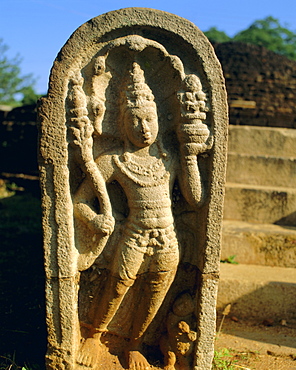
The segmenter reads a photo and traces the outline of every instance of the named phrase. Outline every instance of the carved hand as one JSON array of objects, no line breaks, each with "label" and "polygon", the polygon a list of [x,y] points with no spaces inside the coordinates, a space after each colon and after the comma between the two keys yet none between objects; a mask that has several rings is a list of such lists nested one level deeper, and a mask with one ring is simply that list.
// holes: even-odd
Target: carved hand
[{"label": "carved hand", "polygon": [[98,214],[91,222],[90,220],[90,224],[93,229],[97,232],[99,231],[99,232],[104,234],[109,235],[113,232],[115,224],[115,221],[112,215]]},{"label": "carved hand", "polygon": [[79,118],[71,118],[71,125],[68,129],[70,144],[74,147],[76,155],[76,159],[81,163],[89,162],[94,160],[92,148],[93,148],[93,141],[92,134],[94,130],[88,118],[86,116]]},{"label": "carved hand", "polygon": [[197,155],[211,148],[213,144],[213,138],[210,134],[210,132],[206,124],[200,123],[202,122],[198,120],[194,120],[189,123],[181,123],[178,128],[177,131],[178,138],[181,145],[181,150],[183,154],[187,156],[190,155]]}]

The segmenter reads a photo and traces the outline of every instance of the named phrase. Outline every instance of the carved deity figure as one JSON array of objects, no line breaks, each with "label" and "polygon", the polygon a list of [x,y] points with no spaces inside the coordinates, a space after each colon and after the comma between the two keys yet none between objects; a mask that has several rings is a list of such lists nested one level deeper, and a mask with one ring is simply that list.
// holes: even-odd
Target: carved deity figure
[{"label": "carved deity figure", "polygon": [[215,309],[219,275],[219,257],[222,225],[227,143],[227,100],[224,79],[221,67],[208,40],[194,24],[173,14],[146,8],[136,7],[109,12],[88,21],[74,32],[56,57],[50,75],[47,96],[40,99],[38,105],[39,157],[46,284],[46,320],[48,332],[48,349],[46,353],[46,369],[51,370],[168,370],[211,369],[214,350],[216,313]]},{"label": "carved deity figure", "polygon": [[[175,277],[180,258],[180,250],[172,208],[172,197],[174,184],[177,178],[182,193],[187,202],[194,207],[201,205],[204,197],[204,192],[199,170],[197,156],[211,146],[210,133],[208,127],[201,121],[205,119],[205,95],[202,91],[199,79],[193,74],[184,79],[184,90],[179,91],[178,97],[181,104],[181,113],[180,122],[176,130],[180,147],[179,151],[165,149],[159,136],[158,112],[153,93],[145,80],[144,73],[137,62],[133,62],[122,84],[119,99],[120,122],[118,124],[123,140],[121,147],[102,153],[94,160],[92,150],[92,137],[93,129],[87,115],[81,77],[72,77],[72,89],[68,98],[72,116],[69,130],[72,136],[72,143],[80,160],[81,166],[86,176],[74,196],[74,213],[76,218],[88,226],[103,245],[99,248],[100,252],[92,251],[98,257],[109,237],[113,233],[117,218],[112,208],[106,185],[117,181],[127,198],[128,214],[122,224],[120,236],[117,238],[113,256],[108,268],[110,271],[102,295],[92,303],[92,309],[87,322],[82,324],[84,335],[77,359],[77,364],[95,369],[99,361],[102,350],[102,339],[130,289],[137,283],[141,288],[141,296],[133,313],[132,318],[130,336],[125,347],[125,357],[129,370],[149,369],[150,365],[142,352],[141,347],[145,333],[160,308]],[[94,206],[96,198],[99,202],[99,213]]]}]

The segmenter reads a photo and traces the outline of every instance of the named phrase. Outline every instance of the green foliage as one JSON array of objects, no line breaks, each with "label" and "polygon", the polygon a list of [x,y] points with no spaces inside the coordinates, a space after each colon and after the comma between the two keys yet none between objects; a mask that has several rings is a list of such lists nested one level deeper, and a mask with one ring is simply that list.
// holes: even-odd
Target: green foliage
[{"label": "green foliage", "polygon": [[207,31],[203,33],[212,41],[221,43],[230,41],[231,39],[231,37],[230,37],[223,31],[218,30],[216,27],[212,27]]},{"label": "green foliage", "polygon": [[231,365],[234,363],[238,361],[236,360],[232,360],[233,356],[229,350],[225,348],[222,349],[214,352],[214,358],[213,363],[212,370],[235,370],[235,368]]},{"label": "green foliage", "polygon": [[36,102],[39,96],[36,93],[34,89],[35,81],[32,76],[32,74],[25,75],[21,75],[21,70],[20,65],[22,60],[19,55],[18,55],[11,59],[7,57],[6,53],[8,49],[8,46],[4,44],[2,39],[0,37],[0,104],[4,104],[14,106],[25,104],[30,104]]},{"label": "green foliage", "polygon": [[15,354],[14,352],[13,355],[4,356],[0,356],[0,370],[39,370],[40,368],[40,366],[36,364],[30,365],[24,364],[24,366],[21,366],[16,363]]},{"label": "green foliage", "polygon": [[237,260],[236,262],[235,259],[236,255],[232,255],[223,260],[220,261],[224,263],[234,264],[238,264]]},{"label": "green foliage", "polygon": [[281,25],[278,20],[270,16],[262,20],[258,20],[253,23],[249,28],[240,32],[234,36],[233,40],[243,42],[259,45],[264,47],[279,54],[287,56],[288,58],[296,60],[296,34],[290,30],[282,26]]},{"label": "green foliage", "polygon": [[269,16],[264,19],[253,22],[248,29],[239,32],[232,38],[227,35],[224,31],[219,31],[214,26],[204,33],[211,41],[220,42],[234,41],[254,44],[262,46],[274,52],[285,56],[293,60],[296,60],[296,33],[287,28],[282,26],[278,20],[270,16]]}]

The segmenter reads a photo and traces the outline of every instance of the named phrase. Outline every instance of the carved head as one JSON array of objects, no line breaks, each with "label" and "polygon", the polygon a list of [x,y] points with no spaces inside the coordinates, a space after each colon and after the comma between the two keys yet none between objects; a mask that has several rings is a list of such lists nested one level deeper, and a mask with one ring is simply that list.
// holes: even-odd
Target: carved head
[{"label": "carved head", "polygon": [[152,92],[148,85],[146,84],[143,71],[138,64],[134,62],[131,70],[129,70],[127,78],[124,83],[124,87],[121,93],[121,103],[120,107],[123,127],[123,132],[126,138],[134,145],[140,148],[149,146],[155,142],[158,132],[158,123],[157,110]]},{"label": "carved head", "polygon": [[183,317],[193,313],[194,311],[194,304],[192,298],[189,293],[184,293],[178,297],[175,301],[173,305],[173,312],[176,316]]}]

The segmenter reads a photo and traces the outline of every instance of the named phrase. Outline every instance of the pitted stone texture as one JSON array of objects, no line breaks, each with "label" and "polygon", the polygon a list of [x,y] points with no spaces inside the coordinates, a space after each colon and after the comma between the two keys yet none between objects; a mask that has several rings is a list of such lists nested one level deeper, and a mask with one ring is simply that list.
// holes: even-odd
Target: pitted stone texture
[{"label": "pitted stone texture", "polygon": [[270,184],[275,187],[296,187],[296,158],[291,158],[281,157],[282,152],[279,152],[277,157],[267,156],[259,156],[244,154],[233,153],[229,152],[228,154],[227,173],[227,182],[233,182],[252,185],[267,186]]},{"label": "pitted stone texture", "polygon": [[296,267],[296,228],[284,226],[268,224],[253,224],[245,222],[224,220],[223,225],[222,250],[221,259],[226,260],[231,256],[235,256],[234,260],[238,263],[257,265],[261,265],[285,267]]},{"label": "pitted stone texture", "polygon": [[[137,370],[154,365],[160,358],[160,340],[172,331],[163,324],[169,321],[172,305],[185,295],[193,306],[188,315],[174,321],[182,332],[183,347],[173,347],[176,361],[183,370],[200,367],[204,370],[211,369],[215,328],[215,304],[219,264],[227,127],[227,108],[224,82],[220,66],[207,39],[192,23],[173,15],[149,9],[130,8],[104,14],[84,24],[72,35],[55,60],[50,78],[48,95],[40,101],[39,111],[40,133],[40,166],[43,197],[43,214],[49,342],[47,357],[48,369],[111,369],[117,354],[116,368],[122,363],[126,368]],[[149,348],[157,348],[149,358]],[[165,357],[170,349],[163,347]],[[198,327],[192,327],[190,323],[198,323]]]},{"label": "pitted stone texture", "polygon": [[296,158],[296,149],[295,145],[296,135],[296,130],[292,129],[249,126],[241,126],[229,125],[229,151],[237,153],[262,156],[268,156],[275,157],[279,156],[283,158]]},{"label": "pitted stone texture", "polygon": [[232,183],[227,183],[226,187],[225,206],[224,218],[227,220],[235,220],[256,223],[273,223],[290,226],[296,225],[296,215],[295,211],[296,201],[296,192],[295,188],[285,187],[264,186]]}]

